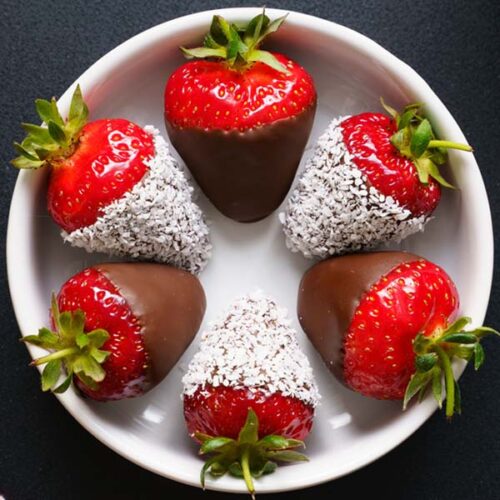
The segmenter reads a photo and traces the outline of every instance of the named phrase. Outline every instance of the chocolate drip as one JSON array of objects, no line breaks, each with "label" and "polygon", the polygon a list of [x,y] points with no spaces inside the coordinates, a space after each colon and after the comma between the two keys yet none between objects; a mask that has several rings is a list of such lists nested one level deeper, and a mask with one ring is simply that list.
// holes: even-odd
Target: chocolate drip
[{"label": "chocolate drip", "polygon": [[421,259],[414,254],[403,252],[374,252],[370,253],[348,255],[329,259],[315,265],[305,273],[300,284],[298,298],[298,316],[302,327],[330,370],[339,380],[343,381],[343,340],[362,297],[380,278],[388,273],[399,264]]},{"label": "chocolate drip", "polygon": [[151,364],[150,369],[151,382],[153,386],[161,382],[174,366],[194,338],[199,328],[205,312],[206,302],[204,291],[198,279],[189,273],[166,265],[147,263],[107,263],[94,266],[101,272],[116,286],[129,305],[143,328],[144,340]]},{"label": "chocolate drip", "polygon": [[265,218],[279,206],[288,192],[293,181],[313,124],[316,107],[315,101],[311,106],[296,116],[244,131],[185,129],[174,127],[165,119],[166,127],[170,140],[190,170],[202,190],[221,213],[240,222],[253,222]]}]

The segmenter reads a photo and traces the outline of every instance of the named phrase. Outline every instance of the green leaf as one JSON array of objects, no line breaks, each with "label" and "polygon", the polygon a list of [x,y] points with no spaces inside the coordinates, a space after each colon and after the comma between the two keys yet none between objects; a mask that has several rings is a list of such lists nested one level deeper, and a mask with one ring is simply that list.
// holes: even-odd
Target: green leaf
[{"label": "green leaf", "polygon": [[382,106],[385,110],[393,119],[398,120],[399,114],[394,108],[387,104],[383,98],[384,97],[380,97],[380,102]]},{"label": "green leaf", "polygon": [[445,335],[440,339],[443,342],[452,343],[469,344],[473,344],[478,341],[477,337],[473,333],[461,332],[453,333]]},{"label": "green leaf", "polygon": [[419,372],[415,372],[411,378],[406,389],[404,397],[403,406],[403,410],[406,409],[409,402],[421,389],[426,387],[430,380],[432,376],[432,372],[425,372],[423,373]]},{"label": "green leaf", "polygon": [[94,360],[91,356],[87,355],[80,355],[73,361],[72,366],[73,371],[79,376],[83,373],[87,377],[96,382],[101,382],[105,377],[105,372],[101,365]]},{"label": "green leaf", "polygon": [[52,121],[49,121],[48,125],[48,129],[51,137],[55,141],[60,145],[64,147],[65,146],[67,146],[67,140],[66,135],[62,127]]},{"label": "green leaf", "polygon": [[206,474],[214,463],[217,461],[217,457],[213,457],[208,460],[205,463],[202,468],[200,472],[200,482],[203,489],[205,488],[205,478]]},{"label": "green leaf", "polygon": [[83,348],[87,346],[88,345],[90,341],[88,337],[85,333],[80,333],[76,335],[75,340],[78,347]]},{"label": "green leaf", "polygon": [[29,141],[31,144],[35,143],[41,146],[47,146],[53,143],[53,140],[47,128],[32,124],[26,123],[22,123],[21,125],[24,130],[29,134]]},{"label": "green leaf", "polygon": [[247,415],[246,421],[239,434],[238,441],[242,444],[255,444],[258,440],[258,424],[259,426],[258,418],[255,412],[250,408]]},{"label": "green leaf", "polygon": [[19,169],[36,169],[44,165],[45,161],[39,160],[41,161],[34,161],[27,158],[23,156],[20,156],[10,161],[11,164],[15,167]]},{"label": "green leaf", "polygon": [[210,34],[207,34],[204,39],[204,47],[214,49],[218,49],[222,47],[221,45],[216,42]]},{"label": "green leaf", "polygon": [[264,31],[269,24],[270,20],[265,14],[263,9],[263,13],[256,16],[249,22],[245,30],[244,37],[244,41],[248,46],[252,46],[259,38],[264,28]]},{"label": "green leaf", "polygon": [[202,443],[202,445],[200,448],[199,453],[202,454],[212,453],[218,451],[222,451],[223,448],[230,444],[234,444],[235,443],[234,439],[223,437],[214,437]]},{"label": "green leaf", "polygon": [[195,432],[194,435],[197,440],[201,443],[203,443],[206,441],[214,438],[214,436],[211,436],[203,433],[197,432]]},{"label": "green leaf", "polygon": [[220,477],[227,473],[228,469],[228,464],[226,464],[224,460],[222,462],[219,457],[219,460],[212,463],[210,470],[210,474],[215,477]]},{"label": "green leaf", "polygon": [[188,49],[181,47],[181,50],[185,56],[189,59],[194,58],[202,58],[215,57],[226,58],[227,51],[225,47],[217,48],[212,48],[202,47],[198,48]]},{"label": "green leaf", "polygon": [[469,317],[464,316],[459,318],[446,329],[446,334],[451,333],[455,333],[463,331],[466,326],[471,323],[472,319]]},{"label": "green leaf", "polygon": [[59,342],[59,338],[57,334],[48,329],[49,328],[42,327],[39,331],[38,335],[43,344],[50,347],[54,346]]},{"label": "green leaf", "polygon": [[24,147],[20,144],[16,142],[14,142],[14,147],[17,153],[26,158],[29,160],[37,162],[41,159],[35,154],[29,151]]},{"label": "green leaf", "polygon": [[42,346],[43,344],[43,342],[38,335],[29,335],[22,337],[20,340],[27,343],[38,346]]},{"label": "green leaf", "polygon": [[441,174],[438,167],[437,166],[432,160],[428,159],[427,165],[427,169],[428,171],[430,176],[436,180],[440,185],[451,189],[455,189],[455,186],[454,186],[444,179],[444,178]]},{"label": "green leaf", "polygon": [[258,441],[257,445],[262,448],[266,450],[279,450],[298,447],[303,447],[304,445],[303,441],[293,439],[289,439],[282,436],[276,435],[268,435]]},{"label": "green leaf", "polygon": [[85,122],[87,118],[88,114],[88,108],[84,102],[81,90],[80,85],[77,85],[72,97],[68,118],[70,122]]},{"label": "green leaf", "polygon": [[35,104],[37,112],[40,117],[47,125],[50,120],[62,127],[65,124],[58,110],[57,105],[55,98],[52,98],[51,101],[40,99],[35,100]]},{"label": "green leaf", "polygon": [[433,352],[429,353],[416,356],[415,361],[416,367],[419,372],[426,372],[432,369],[436,364],[438,360],[437,354]]},{"label": "green leaf", "polygon": [[99,363],[100,364],[104,363],[111,353],[108,351],[98,349],[94,347],[90,347],[89,353],[95,361]]},{"label": "green leaf", "polygon": [[278,71],[287,74],[291,73],[284,65],[278,61],[274,55],[269,52],[261,50],[252,50],[248,56],[248,60],[252,62],[258,61],[263,63]]},{"label": "green leaf", "polygon": [[433,395],[438,404],[439,408],[442,409],[442,374],[440,368],[434,368],[432,375],[432,387]]},{"label": "green leaf", "polygon": [[212,23],[210,27],[210,33],[212,37],[217,43],[221,45],[225,45],[230,41],[231,31],[229,23],[221,16],[215,15],[212,20]]},{"label": "green leaf", "polygon": [[53,389],[53,392],[58,394],[63,393],[68,389],[71,384],[73,376],[71,372],[62,383],[57,387]]},{"label": "green leaf", "polygon": [[51,314],[57,331],[59,332],[61,331],[60,316],[59,305],[58,307],[57,297],[55,293],[51,293]]},{"label": "green leaf", "polygon": [[46,392],[52,388],[57,382],[61,373],[62,363],[60,359],[56,359],[48,362],[43,370],[41,379],[42,383],[42,391]]},{"label": "green leaf", "polygon": [[267,461],[263,469],[262,470],[262,475],[265,475],[273,473],[277,469],[277,465],[276,463],[271,461]]},{"label": "green leaf", "polygon": [[103,329],[97,329],[88,333],[87,336],[89,339],[93,347],[99,348],[103,346],[110,337],[109,333],[105,330]]},{"label": "green leaf", "polygon": [[500,336],[500,332],[492,328],[484,326],[480,326],[482,327],[475,328],[472,332],[469,333],[473,333],[476,337],[480,339],[486,336],[491,334],[495,335]]},{"label": "green leaf", "polygon": [[481,367],[484,362],[485,356],[484,350],[480,343],[478,341],[474,346],[474,367],[476,371]]},{"label": "green leaf", "polygon": [[398,122],[398,129],[400,130],[407,127],[412,121],[416,116],[416,110],[414,109],[407,109],[401,116]]},{"label": "green leaf", "polygon": [[229,465],[229,466],[228,470],[231,475],[238,478],[243,478],[243,471],[240,463],[238,462],[234,462]]},{"label": "green leaf", "polygon": [[468,345],[460,344],[455,344],[447,349],[450,354],[454,356],[458,357],[467,361],[470,361],[474,353],[474,348],[476,344],[466,344]]},{"label": "green leaf", "polygon": [[285,21],[289,14],[285,14],[285,15],[281,17],[274,20],[265,27],[259,39],[258,43],[261,43],[265,37],[277,31]]},{"label": "green leaf", "polygon": [[78,310],[72,312],[71,317],[71,329],[75,334],[82,333],[83,333],[84,329],[85,320],[85,316],[84,312],[80,309],[76,309]]},{"label": "green leaf", "polygon": [[75,372],[75,374],[80,381],[92,390],[98,390],[99,386],[98,385],[93,379],[89,377],[83,372]]},{"label": "green leaf", "polygon": [[279,461],[284,462],[289,462],[306,461],[310,460],[303,454],[295,451],[289,450],[285,450],[283,451],[269,452],[268,455],[270,459]]},{"label": "green leaf", "polygon": [[261,439],[258,443],[262,447],[267,450],[279,450],[289,448],[288,439],[282,436],[276,435],[268,435]]}]

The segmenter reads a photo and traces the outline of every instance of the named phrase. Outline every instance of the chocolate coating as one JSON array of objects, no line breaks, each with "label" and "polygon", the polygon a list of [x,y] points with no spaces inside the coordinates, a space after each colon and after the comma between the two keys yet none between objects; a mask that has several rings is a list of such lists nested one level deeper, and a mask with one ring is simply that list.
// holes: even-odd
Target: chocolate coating
[{"label": "chocolate coating", "polygon": [[279,206],[288,192],[293,181],[313,124],[317,101],[296,116],[244,131],[205,130],[197,129],[182,129],[172,126],[165,117],[165,123],[170,140],[190,170],[202,190],[221,213],[239,222],[253,222],[265,218]]},{"label": "chocolate coating", "polygon": [[411,253],[390,251],[347,255],[329,259],[316,264],[305,273],[300,284],[298,296],[298,316],[302,327],[330,370],[339,380],[343,381],[343,340],[362,297],[380,278],[402,263],[418,260],[421,258]]},{"label": "chocolate coating", "polygon": [[142,326],[145,344],[151,364],[149,373],[152,386],[161,382],[174,366],[194,338],[199,328],[205,312],[206,302],[204,291],[198,279],[190,273],[165,265],[149,263],[108,263],[94,266],[116,286],[129,305]]}]

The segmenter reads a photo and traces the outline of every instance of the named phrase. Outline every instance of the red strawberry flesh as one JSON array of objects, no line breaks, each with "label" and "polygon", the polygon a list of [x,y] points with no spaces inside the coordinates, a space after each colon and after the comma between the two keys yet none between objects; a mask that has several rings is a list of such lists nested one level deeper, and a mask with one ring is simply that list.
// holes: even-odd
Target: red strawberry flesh
[{"label": "red strawberry flesh", "polygon": [[411,376],[415,370],[414,365],[415,356],[412,341],[420,332],[427,336],[438,334],[448,326],[456,315],[459,304],[458,293],[454,284],[445,272],[438,266],[422,259],[398,265],[370,288],[361,299],[344,339],[344,378],[347,385],[362,394],[380,399],[402,399]]},{"label": "red strawberry flesh", "polygon": [[47,196],[48,209],[55,222],[68,232],[93,224],[107,205],[120,198],[141,180],[148,168],[144,161],[154,156],[153,138],[139,126],[125,119],[103,119],[91,122],[84,126],[81,131],[71,156],[51,161],[52,167]]},{"label": "red strawberry flesh", "polygon": [[169,78],[165,91],[165,117],[174,126],[181,128],[194,128],[206,130],[238,130],[242,131],[298,115],[315,102],[316,92],[312,78],[301,66],[281,54],[274,54],[277,60],[285,66],[290,73],[283,73],[261,62],[257,62],[241,70],[229,68],[225,63],[204,60],[187,62],[176,70]]},{"label": "red strawberry flesh", "polygon": [[259,438],[268,435],[280,435],[287,438],[304,440],[309,433],[313,423],[314,409],[310,406],[296,398],[285,396],[279,393],[268,395],[258,391],[239,389],[221,386],[215,387],[207,386],[198,390],[193,396],[184,396],[184,415],[190,436],[197,432],[214,436],[222,436],[236,439],[245,422],[249,408],[253,409],[259,418]]},{"label": "red strawberry flesh", "polygon": [[102,366],[106,373],[106,377],[99,385],[98,390],[93,390],[83,383],[76,377],[74,379],[80,390],[94,399],[102,401],[127,397],[131,397],[141,394],[148,386],[147,372],[149,359],[145,349],[142,328],[129,305],[112,282],[100,272],[92,267],[75,275],[62,286],[58,296],[58,304],[61,312],[81,309],[85,314],[85,331],[90,331],[96,329],[105,329],[110,335],[109,340],[101,348],[111,353]]},{"label": "red strawberry flesh", "polygon": [[398,202],[400,206],[407,208],[414,216],[418,216],[432,213],[440,201],[441,189],[439,184],[431,177],[428,184],[424,184],[419,181],[417,170],[412,160],[402,156],[396,148],[390,142],[391,137],[397,130],[394,120],[385,114],[377,113],[362,113],[346,119],[342,122],[343,138],[348,151],[353,156],[352,160],[361,172],[365,174],[370,184],[385,196],[390,196]]}]

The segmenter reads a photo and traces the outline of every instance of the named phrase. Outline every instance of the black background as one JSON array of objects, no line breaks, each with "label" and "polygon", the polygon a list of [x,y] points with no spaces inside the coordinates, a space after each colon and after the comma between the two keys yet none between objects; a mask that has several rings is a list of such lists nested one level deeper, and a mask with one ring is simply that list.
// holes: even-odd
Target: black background
[{"label": "black background", "polygon": [[[193,0],[186,2],[125,0],[49,1],[0,0],[0,148],[2,175],[0,206],[1,212],[1,334],[4,339],[0,348],[0,492],[6,499],[133,498],[230,498],[224,494],[206,492],[171,482],[133,465],[105,447],[83,429],[52,396],[40,393],[37,371],[27,368],[28,352],[17,340],[19,332],[11,307],[5,272],[5,237],[9,203],[16,176],[8,161],[12,156],[11,140],[20,138],[19,121],[37,121],[32,101],[38,97],[58,96],[94,61],[128,38],[154,25],[181,15],[214,8],[253,5],[248,2]],[[494,219],[499,212],[500,163],[498,158],[500,81],[500,1],[407,0],[393,1],[290,0],[286,2],[266,1],[267,6],[301,11],[338,22],[368,35],[416,69],[443,100],[476,150],[476,157],[486,183]],[[462,415],[449,425],[441,414],[436,414],[406,442],[373,464],[340,480],[299,492],[273,495],[279,499],[363,497],[367,488],[371,497],[414,499],[500,499],[500,341],[486,339],[487,352],[486,364],[476,376],[470,368],[461,380],[464,402]],[[495,275],[487,323],[498,328],[500,324],[498,270]],[[494,221],[496,235],[500,234],[499,221]]]}]

